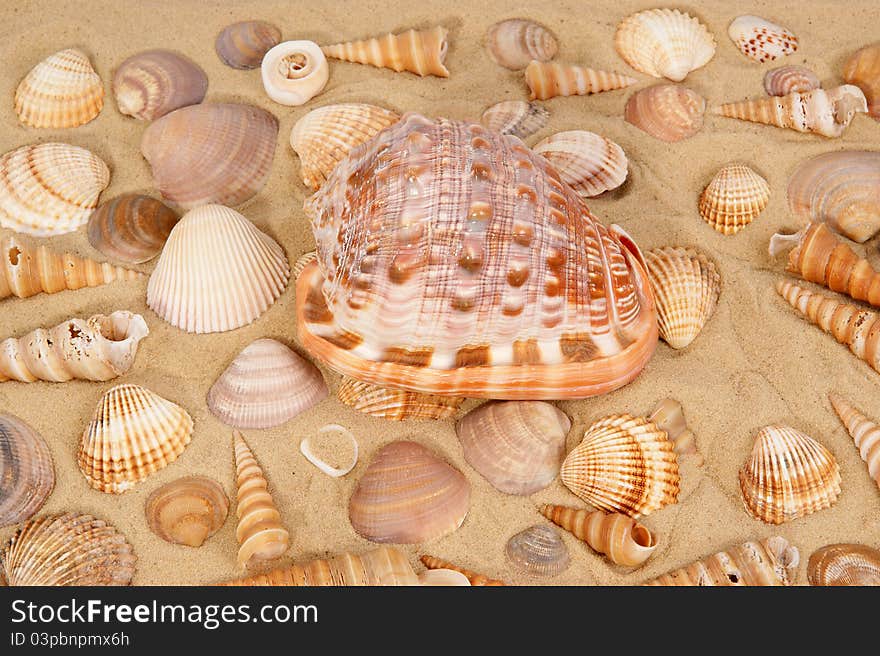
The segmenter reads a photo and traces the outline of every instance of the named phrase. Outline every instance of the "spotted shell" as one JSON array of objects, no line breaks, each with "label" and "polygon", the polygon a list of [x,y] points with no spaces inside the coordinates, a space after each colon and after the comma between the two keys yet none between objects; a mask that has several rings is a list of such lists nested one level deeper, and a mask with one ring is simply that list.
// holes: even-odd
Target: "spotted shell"
[{"label": "spotted shell", "polygon": [[808,580],[811,586],[880,586],[880,550],[859,544],[833,544],[822,547],[811,555],[807,567]]},{"label": "spotted shell", "polygon": [[547,109],[536,103],[518,100],[511,100],[497,103],[488,108],[481,116],[481,123],[490,130],[503,134],[509,134],[524,139],[541,130],[548,122],[550,113]]},{"label": "spotted shell", "polygon": [[280,29],[265,21],[252,20],[238,22],[230,25],[223,29],[218,35],[215,42],[215,51],[222,62],[232,68],[245,70],[259,68],[265,53],[280,42],[282,37]]},{"label": "spotted shell", "polygon": [[860,88],[867,99],[869,115],[876,120],[880,120],[880,42],[863,48],[850,57],[846,63],[843,72],[843,78],[846,83],[854,85]]},{"label": "spotted shell", "polygon": [[556,133],[540,141],[533,147],[533,151],[541,155],[555,167],[564,182],[570,185],[580,196],[589,197],[598,196],[604,192],[619,187],[626,180],[628,161],[622,148],[611,140],[591,132],[580,130],[573,130]]},{"label": "spotted shell", "polygon": [[566,570],[570,564],[570,558],[568,549],[558,530],[552,527],[544,525],[535,525],[515,535],[507,542],[505,550],[508,558],[516,568],[525,573],[540,576],[555,576]]},{"label": "spotted shell", "polygon": [[794,92],[806,92],[820,87],[820,81],[818,77],[811,69],[797,65],[788,65],[768,70],[764,77],[764,88],[769,96],[784,96]]},{"label": "spotted shell", "polygon": [[702,193],[699,200],[699,212],[703,219],[717,231],[726,235],[734,235],[755,220],[765,208],[770,199],[770,187],[766,180],[749,167],[741,164],[728,164],[718,171]]},{"label": "spotted shell", "polygon": [[705,99],[689,89],[677,85],[659,84],[637,91],[627,100],[624,116],[626,121],[654,137],[667,142],[676,142],[693,136],[702,129],[706,105]]},{"label": "spotted shell", "polygon": [[90,244],[111,259],[129,263],[142,263],[150,260],[160,252],[168,236],[178,220],[177,214],[160,201],[151,197],[137,194],[125,194],[103,203],[89,218],[87,234]]},{"label": "spotted shell", "polygon": [[55,478],[52,456],[47,444],[41,435],[15,416],[0,413],[0,481],[2,485],[0,496],[0,528],[19,523],[28,519],[41,508],[54,488]]},{"label": "spotted shell", "polygon": [[775,24],[757,16],[745,15],[738,17],[729,24],[728,34],[743,54],[754,61],[761,63],[774,60],[781,56],[789,55],[798,50],[798,37],[786,28]]},{"label": "spotted shell", "polygon": [[558,44],[553,34],[545,27],[531,20],[517,19],[509,19],[494,24],[488,31],[486,40],[489,53],[493,61],[506,68],[513,70],[519,70],[525,68],[531,60],[544,61],[549,61],[555,56],[558,50]]},{"label": "spotted shell", "polygon": [[152,121],[178,108],[201,103],[207,91],[208,79],[204,71],[191,60],[178,53],[168,50],[157,49],[138,53],[125,60],[116,71],[113,78],[113,91],[120,112],[141,120]]}]

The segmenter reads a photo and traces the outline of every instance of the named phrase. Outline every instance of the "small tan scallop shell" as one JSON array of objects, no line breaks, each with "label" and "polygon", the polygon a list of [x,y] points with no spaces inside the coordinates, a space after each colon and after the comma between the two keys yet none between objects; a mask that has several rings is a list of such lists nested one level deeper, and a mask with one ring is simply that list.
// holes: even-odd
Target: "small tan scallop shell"
[{"label": "small tan scallop shell", "polygon": [[141,194],[124,194],[106,202],[93,212],[89,219],[87,233],[90,244],[111,259],[136,264],[146,262],[158,255],[172,229],[179,219],[178,215],[159,200]]},{"label": "small tan scallop shell", "polygon": [[391,34],[355,41],[324,46],[322,50],[326,56],[344,61],[370,65],[382,68],[388,68],[397,72],[408,71],[422,76],[431,75],[448,78],[449,72],[444,63],[448,48],[448,30],[440,25],[432,28],[420,30],[411,29],[398,34]]},{"label": "small tan scallop shell", "polygon": [[808,582],[813,586],[880,586],[880,550],[859,544],[832,544],[820,548],[811,555],[807,567]]},{"label": "small tan scallop shell", "polygon": [[770,188],[766,180],[749,167],[741,164],[728,164],[718,171],[701,194],[699,201],[699,211],[702,218],[717,231],[726,235],[734,235],[757,218],[769,202]]},{"label": "small tan scallop shell", "polygon": [[238,22],[230,25],[223,29],[218,35],[215,42],[215,51],[223,63],[233,68],[243,70],[259,68],[263,57],[269,50],[280,42],[282,37],[280,29],[266,21],[252,20]]},{"label": "small tan scallop shell", "polygon": [[461,397],[440,396],[377,386],[344,376],[337,393],[339,400],[346,405],[371,416],[398,421],[409,419],[445,419],[454,415],[465,399]]},{"label": "small tan scallop shell", "polygon": [[422,555],[420,558],[421,562],[429,569],[450,569],[459,572],[465,576],[472,586],[477,586],[481,587],[490,586],[494,587],[507,585],[503,581],[487,578],[486,576],[458,566],[443,559],[429,555]]},{"label": "small tan scallop shell", "polygon": [[563,181],[570,185],[580,195],[586,197],[598,196],[604,192],[619,187],[627,177],[628,160],[622,148],[611,140],[591,132],[580,130],[574,130],[556,133],[540,141],[532,149],[550,162],[559,173]]},{"label": "small tan scallop shell", "polygon": [[524,140],[544,127],[549,119],[550,112],[539,104],[518,100],[501,101],[490,107],[482,114],[480,122],[487,128],[498,133],[512,135]]},{"label": "small tan scallop shell", "polygon": [[226,520],[229,503],[223,488],[215,480],[201,476],[189,476],[175,480],[156,489],[147,500],[145,507],[145,513],[148,525],[155,534],[167,542],[195,547],[201,546],[205,540],[221,528]]},{"label": "small tan scallop shell", "polygon": [[558,43],[553,34],[544,26],[531,20],[517,19],[509,19],[497,23],[490,27],[486,39],[486,46],[493,61],[506,68],[513,70],[523,69],[533,60],[544,62],[553,59],[558,50]]},{"label": "small tan scallop shell", "polygon": [[0,490],[0,528],[26,521],[40,509],[54,488],[55,478],[53,462],[51,452],[42,436],[18,418],[9,414],[0,414],[0,482],[3,486]]},{"label": "small tan scallop shell", "polygon": [[329,66],[319,45],[311,41],[299,40],[280,43],[272,48],[264,55],[261,65],[261,74],[264,90],[273,101],[286,106],[298,106],[306,103],[323,90],[329,78]]},{"label": "small tan scallop shell", "polygon": [[794,92],[806,92],[820,87],[820,81],[817,75],[810,69],[804,66],[796,65],[788,65],[769,70],[765,75],[763,83],[766,93],[771,96],[784,96]]},{"label": "small tan scallop shell", "polygon": [[869,115],[875,119],[880,121],[880,42],[863,48],[850,57],[843,70],[843,78],[847,84],[855,85],[862,90],[867,100]]},{"label": "small tan scallop shell", "polygon": [[533,526],[518,533],[509,539],[505,549],[508,559],[516,568],[525,573],[538,576],[555,576],[566,570],[570,564],[570,558],[568,549],[557,529],[543,524]]},{"label": "small tan scallop shell", "polygon": [[173,51],[159,49],[141,52],[126,59],[115,72],[113,79],[113,91],[120,113],[145,121],[152,121],[179,108],[200,103],[204,99],[208,85],[208,79],[204,71],[191,60]]},{"label": "small tan scallop shell", "polygon": [[555,62],[543,62],[533,61],[525,68],[525,80],[530,92],[530,100],[544,100],[559,96],[587,95],[620,89],[634,84],[637,80],[631,77],[612,72],[608,72],[574,64],[566,64]]},{"label": "small tan scallop shell", "polygon": [[796,52],[799,44],[798,37],[786,28],[756,16],[746,15],[737,17],[728,27],[728,34],[743,54],[754,61],[761,63],[774,60],[781,56],[785,56]]},{"label": "small tan scallop shell", "polygon": [[653,137],[668,142],[676,142],[693,136],[702,129],[706,105],[705,99],[689,89],[677,85],[667,84],[658,84],[635,92],[627,101],[624,114],[625,120]]}]

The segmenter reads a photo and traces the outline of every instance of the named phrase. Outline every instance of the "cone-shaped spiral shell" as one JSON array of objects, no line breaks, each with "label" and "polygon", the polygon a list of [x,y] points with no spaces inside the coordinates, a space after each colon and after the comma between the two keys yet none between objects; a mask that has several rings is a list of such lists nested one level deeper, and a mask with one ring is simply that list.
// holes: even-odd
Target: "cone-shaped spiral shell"
[{"label": "cone-shaped spiral shell", "polygon": [[567,416],[551,404],[539,401],[488,402],[469,412],[456,424],[456,431],[466,460],[497,489],[508,494],[529,495],[548,486],[557,476],[565,454],[565,442],[571,423]]},{"label": "cone-shaped spiral shell", "polygon": [[104,203],[92,214],[89,220],[87,232],[90,244],[109,258],[129,263],[142,263],[150,260],[160,252],[171,230],[178,221],[177,214],[160,201],[151,197],[137,194],[124,194]]},{"label": "cone-shaped spiral shell", "polygon": [[705,99],[689,89],[677,85],[667,84],[658,84],[635,92],[627,101],[624,114],[625,120],[655,138],[671,143],[694,136],[702,128],[706,103]]},{"label": "cone-shaped spiral shell", "polygon": [[34,128],[70,128],[85,124],[97,117],[104,105],[104,91],[102,82],[84,53],[76,49],[67,49],[55,53],[39,63],[25,76],[16,89],[14,103],[16,114],[21,122]]},{"label": "cone-shaped spiral shell", "polygon": [[631,15],[618,25],[615,37],[615,47],[619,55],[633,68],[654,77],[665,77],[674,81],[682,81],[692,71],[703,66],[711,60],[715,53],[716,45],[714,37],[699,20],[677,10],[665,9],[652,9]]},{"label": "cone-shaped spiral shell", "polygon": [[811,555],[807,567],[808,582],[813,586],[880,586],[880,551],[871,547],[859,544],[833,544],[820,548]]},{"label": "cone-shaped spiral shell", "polygon": [[668,437],[674,444],[674,449],[677,454],[696,454],[697,452],[695,436],[688,426],[680,403],[673,398],[666,398],[659,402],[647,420],[652,422],[660,429],[666,432]]},{"label": "cone-shaped spiral shell", "polygon": [[445,419],[454,415],[465,399],[461,397],[440,396],[378,386],[358,381],[345,375],[337,393],[339,400],[346,405],[371,416],[398,421],[409,419]]},{"label": "cone-shaped spiral shell", "polygon": [[470,485],[462,474],[423,446],[410,441],[395,441],[381,448],[375,455],[358,483],[349,503],[349,516],[352,526],[359,535],[374,542],[389,543],[419,543],[431,541],[454,531],[460,527],[469,509]]},{"label": "cone-shaped spiral shell", "polygon": [[880,42],[863,48],[852,55],[845,65],[843,72],[843,78],[847,83],[859,87],[863,92],[867,100],[869,115],[875,119],[880,121]]},{"label": "cone-shaped spiral shell", "polygon": [[123,383],[108,390],[101,399],[90,423],[83,433],[78,459],[80,469],[90,486],[100,491],[118,494],[130,489],[137,483],[176,460],[182,453],[191,440],[193,425],[190,415],[181,407],[140,386]]},{"label": "cone-shaped spiral shell", "polygon": [[207,91],[208,79],[203,70],[191,60],[173,51],[158,49],[141,52],[126,59],[115,72],[113,79],[113,92],[120,112],[141,120],[152,121],[178,108],[201,103]]},{"label": "cone-shaped spiral shell", "polygon": [[277,141],[278,121],[271,113],[252,105],[206,103],[180,108],[156,120],[143,133],[141,151],[150,165],[155,185],[166,200],[187,209],[209,203],[238,206],[262,190],[268,178]]},{"label": "cone-shaped spiral shell", "polygon": [[223,489],[215,480],[201,476],[189,476],[175,480],[156,489],[150,496],[145,505],[145,514],[149,527],[154,533],[167,542],[195,547],[201,546],[205,540],[222,527],[227,517],[229,502]]},{"label": "cone-shaped spiral shell", "polygon": [[222,62],[230,67],[241,70],[254,69],[259,67],[266,52],[279,43],[282,37],[280,29],[273,25],[264,21],[252,20],[238,22],[230,25],[223,29],[218,35],[215,42],[215,51]]},{"label": "cone-shaped spiral shell", "polygon": [[326,398],[328,390],[321,373],[316,367],[283,344],[273,339],[262,338],[253,342],[242,350],[212,386],[207,394],[207,404],[211,412],[225,424],[237,428],[263,429],[281,425]]},{"label": "cone-shaped spiral shell", "polygon": [[423,555],[419,558],[428,570],[445,569],[452,570],[462,574],[466,577],[472,586],[477,586],[481,587],[488,586],[505,586],[506,584],[500,580],[492,579],[439,558],[429,555]]},{"label": "cone-shaped spiral shell", "polygon": [[532,61],[525,69],[525,80],[530,92],[530,100],[538,99],[543,100],[559,96],[585,95],[620,89],[634,84],[637,80],[631,77],[612,72],[608,72],[574,64]]},{"label": "cone-shaped spiral shell", "polygon": [[100,194],[109,184],[110,172],[106,164],[98,157],[86,149],[62,143],[44,143],[20,147],[0,157],[0,226],[36,236],[58,235],[74,231],[85,223],[97,205]]},{"label": "cone-shaped spiral shell", "polygon": [[532,60],[545,61],[552,60],[558,50],[558,43],[553,34],[544,26],[531,20],[517,19],[509,19],[497,23],[489,28],[486,38],[486,46],[493,61],[506,68],[513,70],[524,69]]},{"label": "cone-shaped spiral shell", "polygon": [[329,78],[329,66],[319,45],[311,41],[299,40],[283,42],[275,46],[264,55],[261,65],[261,74],[264,90],[273,101],[286,106],[298,106],[304,104],[323,90]]},{"label": "cone-shaped spiral shell", "polygon": [[788,65],[768,70],[763,81],[765,91],[771,96],[784,96],[794,92],[806,92],[821,87],[819,78],[811,69],[797,65]]},{"label": "cone-shaped spiral shell", "polygon": [[0,528],[26,521],[40,509],[54,488],[55,480],[54,468],[51,453],[44,439],[39,434],[17,417],[7,414],[0,414],[0,481],[2,485],[0,492]]},{"label": "cone-shaped spiral shell", "polygon": [[780,524],[832,506],[840,493],[840,471],[834,456],[823,446],[808,436],[790,427],[770,426],[762,429],[757,436],[751,455],[739,473],[740,485],[744,503],[751,516],[771,524]]},{"label": "cone-shaped spiral shell", "polygon": [[868,418],[848,402],[836,393],[830,393],[829,398],[835,411],[856,445],[862,458],[867,463],[869,475],[880,488],[880,426]]},{"label": "cone-shaped spiral shell", "polygon": [[286,552],[289,546],[289,534],[282,524],[281,516],[268,489],[268,483],[259,464],[239,431],[233,431],[237,492],[237,504],[236,511],[238,519],[236,537],[239,544],[238,565],[245,568],[252,559],[263,560],[279,558]]},{"label": "cone-shaped spiral shell", "polygon": [[422,30],[411,29],[399,34],[387,34],[380,37],[325,46],[321,49],[327,57],[354,63],[366,64],[382,68],[388,68],[397,72],[406,71],[422,76],[431,75],[448,78],[449,72],[444,63],[448,47],[448,29],[439,26]]},{"label": "cone-shaped spiral shell", "polygon": [[0,554],[0,573],[10,586],[116,586],[129,585],[135,572],[136,556],[126,538],[107,522],[86,514],[69,512],[61,514],[45,515],[28,520],[12,537]]},{"label": "cone-shaped spiral shell", "polygon": [[687,347],[697,336],[714,312],[721,290],[720,276],[714,264],[702,253],[696,250],[679,247],[663,247],[646,252],[645,257],[657,304],[659,334],[672,348],[679,349]]},{"label": "cone-shaped spiral shell", "polygon": [[344,159],[353,148],[369,140],[379,132],[398,121],[400,117],[397,113],[374,105],[359,103],[345,103],[324,106],[311,111],[297,121],[291,132],[290,144],[300,159],[302,181],[315,191],[321,187],[340,160]]},{"label": "cone-shaped spiral shell", "polygon": [[147,303],[157,314],[172,325],[188,332],[205,333],[232,330],[253,322],[273,304],[285,289],[290,275],[289,263],[281,247],[238,212],[220,205],[205,205],[186,213],[172,230],[148,284]]},{"label": "cone-shaped spiral shell", "polygon": [[699,201],[699,211],[702,218],[717,231],[726,235],[733,235],[756,219],[766,206],[770,197],[770,187],[766,180],[749,167],[741,164],[728,164],[718,171],[701,194]]},{"label": "cone-shaped spiral shell", "polygon": [[574,130],[556,133],[540,141],[533,147],[533,151],[541,155],[555,167],[564,182],[570,185],[579,194],[586,197],[593,197],[618,187],[624,182],[627,176],[628,160],[622,148],[614,142],[594,133],[582,130]]},{"label": "cone-shaped spiral shell", "polygon": [[556,576],[568,568],[570,564],[570,558],[568,549],[558,530],[552,527],[544,525],[535,525],[515,535],[508,540],[505,549],[508,558],[518,570],[528,574],[539,576]]},{"label": "cone-shaped spiral shell", "polygon": [[568,454],[561,468],[562,482],[574,493],[588,503],[608,512],[620,512],[636,518],[677,502],[680,486],[679,470],[672,443],[664,432],[645,419],[623,414],[606,417],[596,422],[586,431],[583,441]]},{"label": "cone-shaped spiral shell", "polygon": [[737,17],[728,27],[728,35],[744,55],[756,62],[761,63],[774,60],[781,56],[786,56],[797,51],[799,43],[798,37],[786,28],[775,24],[757,16],[746,15]]},{"label": "cone-shaped spiral shell", "polygon": [[787,586],[792,584],[799,560],[798,550],[782,537],[774,536],[762,541],[748,541],[712,555],[686,566],[663,575],[644,584],[651,586]]},{"label": "cone-shaped spiral shell", "polygon": [[541,129],[547,124],[550,115],[549,111],[539,104],[518,100],[510,100],[496,103],[483,112],[480,122],[488,129],[501,134],[509,134],[524,140]]}]

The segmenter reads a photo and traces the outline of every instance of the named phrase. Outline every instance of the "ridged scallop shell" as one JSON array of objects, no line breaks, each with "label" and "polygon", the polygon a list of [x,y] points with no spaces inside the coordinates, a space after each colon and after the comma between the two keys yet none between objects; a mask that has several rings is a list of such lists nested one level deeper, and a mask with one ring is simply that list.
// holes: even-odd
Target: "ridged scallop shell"
[{"label": "ridged scallop shell", "polygon": [[583,441],[568,454],[561,468],[562,482],[574,493],[588,503],[604,511],[624,513],[634,518],[649,514],[667,505],[676,503],[680,488],[679,468],[672,443],[664,432],[646,419],[625,414],[618,414],[599,420],[587,429]]},{"label": "ridged scallop shell", "polygon": [[672,143],[694,136],[702,129],[706,104],[705,99],[689,89],[677,85],[667,84],[658,84],[635,92],[627,101],[624,113],[625,120],[655,138]]},{"label": "ridged scallop shell", "polygon": [[83,433],[78,458],[79,467],[91,487],[99,491],[120,494],[177,459],[191,440],[193,425],[192,418],[183,408],[138,385],[122,384],[109,389],[101,399],[90,423]]},{"label": "ridged scallop shell", "polygon": [[412,29],[396,34],[387,34],[377,37],[325,46],[321,48],[326,56],[344,61],[370,65],[382,68],[388,68],[397,72],[408,71],[422,76],[431,75],[448,78],[449,72],[444,63],[448,48],[448,30],[440,25],[432,28],[418,30]]},{"label": "ridged scallop shell", "polygon": [[232,427],[262,429],[281,425],[326,398],[328,390],[321,373],[316,367],[283,344],[273,339],[263,338],[254,341],[242,350],[212,386],[207,394],[207,405],[211,412],[225,424]]},{"label": "ridged scallop shell", "polygon": [[109,258],[123,262],[136,264],[146,262],[158,255],[171,231],[179,219],[178,215],[159,200],[141,194],[126,194],[112,199],[104,203],[89,217],[87,234],[90,244]]},{"label": "ridged scallop shell", "polygon": [[750,15],[738,16],[728,27],[728,34],[743,54],[754,61],[761,63],[774,60],[781,56],[786,56],[797,51],[799,43],[797,36],[786,28],[770,22],[760,17]]},{"label": "ridged scallop shell", "polygon": [[555,62],[543,62],[533,61],[526,67],[524,75],[526,83],[530,91],[530,100],[544,100],[560,96],[586,95],[621,89],[636,83],[636,79],[622,74],[593,69],[585,66]]},{"label": "ridged scallop shell", "polygon": [[170,50],[156,49],[135,54],[124,61],[115,72],[113,79],[113,91],[120,113],[142,120],[152,121],[179,108],[200,103],[204,99],[208,85],[208,79],[204,71],[190,59]]},{"label": "ridged scallop shell", "polygon": [[758,433],[751,455],[739,473],[741,493],[747,509],[752,516],[769,524],[779,524],[833,506],[840,492],[840,471],[834,456],[823,446],[808,436],[792,428],[781,426],[767,426]]},{"label": "ridged scallop shell", "polygon": [[794,92],[805,92],[821,87],[820,81],[817,75],[810,69],[804,66],[794,65],[788,65],[769,70],[765,75],[763,83],[766,93],[771,96],[784,96]]},{"label": "ridged scallop shell", "polygon": [[665,9],[651,9],[631,15],[618,25],[614,41],[617,52],[629,65],[639,71],[655,77],[665,77],[676,82],[684,80],[688,73],[703,66],[711,60],[715,53],[716,45],[714,37],[699,20],[677,10]]},{"label": "ridged scallop shell", "polygon": [[439,396],[371,385],[345,376],[337,392],[338,399],[346,405],[371,416],[398,421],[409,419],[445,419],[454,415],[465,399],[459,397]]},{"label": "ridged scallop shell", "polygon": [[535,525],[515,535],[508,540],[505,549],[508,559],[519,570],[525,573],[538,576],[555,576],[566,570],[570,564],[570,558],[567,546],[563,541],[559,531],[552,527],[544,525]]},{"label": "ridged scallop shell", "polygon": [[229,502],[223,489],[215,480],[201,476],[188,476],[170,482],[154,490],[145,504],[145,515],[151,531],[167,542],[195,547],[201,546],[205,540],[222,527],[228,514]]},{"label": "ridged scallop shell", "polygon": [[529,495],[548,486],[558,475],[565,453],[565,442],[571,423],[568,417],[553,405],[539,401],[488,402],[468,413],[456,424],[456,432],[466,461],[497,489],[508,494]]},{"label": "ridged scallop shell", "polygon": [[544,26],[531,20],[519,19],[509,19],[497,23],[489,28],[486,38],[486,45],[491,58],[495,63],[512,70],[524,69],[532,60],[549,61],[558,53],[558,43],[553,34]]},{"label": "ridged scallop shell", "polygon": [[55,478],[52,455],[44,439],[39,434],[17,417],[9,414],[0,414],[0,481],[2,485],[0,496],[0,528],[26,521],[40,509],[54,488]]},{"label": "ridged scallop shell", "polygon": [[429,569],[450,569],[461,573],[467,578],[472,586],[478,586],[482,587],[487,586],[497,587],[506,585],[503,581],[488,578],[483,575],[464,568],[437,557],[429,555],[422,555],[420,558],[421,562]]},{"label": "ridged scallop shell", "polygon": [[215,51],[222,62],[228,66],[241,70],[254,69],[259,67],[266,52],[279,43],[282,37],[280,29],[268,22],[256,20],[238,22],[230,25],[223,29],[218,35],[215,42]]},{"label": "ridged scallop shell", "polygon": [[55,53],[39,63],[25,76],[16,89],[14,103],[16,114],[22,123],[34,128],[70,128],[86,124],[99,115],[104,103],[104,91],[102,81],[93,68],[86,54],[76,49],[67,49]]},{"label": "ridged scallop shell", "polygon": [[110,170],[101,159],[86,149],[62,143],[45,143],[19,147],[0,156],[0,226],[36,236],[51,236],[71,232],[85,224],[98,203],[99,195],[110,183]]},{"label": "ridged scallop shell", "polygon": [[813,586],[880,586],[880,550],[859,544],[832,544],[820,548],[811,555],[807,567],[808,582]]},{"label": "ridged scallop shell", "polygon": [[734,235],[757,218],[769,202],[770,188],[766,180],[749,167],[741,164],[728,164],[718,171],[701,194],[699,201],[699,211],[702,218],[717,231],[725,235]]},{"label": "ridged scallop shell", "polygon": [[172,325],[188,332],[205,333],[232,330],[251,323],[266,311],[283,292],[289,279],[290,269],[286,256],[279,245],[236,211],[220,205],[205,205],[186,213],[172,230],[149,281],[147,292],[147,304],[161,317]]},{"label": "ridged scallop shell", "polygon": [[461,473],[425,447],[410,441],[396,441],[386,445],[377,452],[359,481],[349,503],[349,517],[354,530],[367,540],[383,543],[419,543],[431,541],[457,530],[462,524],[469,509],[470,497],[470,485]]},{"label": "ridged scallop shell", "polygon": [[46,515],[31,519],[18,530],[0,554],[0,568],[10,586],[116,586],[129,585],[135,572],[137,558],[125,537],[110,524],[87,514],[69,512],[60,514]]},{"label": "ridged scallop shell", "polygon": [[274,102],[287,106],[297,106],[305,104],[324,89],[329,78],[329,66],[320,46],[312,41],[299,40],[282,42],[272,48],[264,55],[261,65],[261,76],[265,92]]},{"label": "ridged scallop shell", "polygon": [[580,130],[575,130],[556,133],[542,140],[531,149],[546,158],[558,171],[563,181],[570,185],[577,193],[585,197],[598,196],[604,192],[619,187],[627,177],[628,160],[622,148],[611,140],[591,132]]},{"label": "ridged scallop shell", "polygon": [[863,91],[868,103],[868,113],[876,120],[880,120],[880,42],[863,48],[850,57],[843,70],[843,78],[847,84],[855,85]]},{"label": "ridged scallop shell", "polygon": [[496,103],[483,112],[480,122],[488,129],[501,134],[509,134],[524,140],[541,129],[547,124],[550,115],[549,111],[539,104],[518,100],[510,100]]},{"label": "ridged scallop shell", "polygon": [[274,155],[279,122],[271,113],[252,105],[206,103],[178,109],[156,120],[144,131],[140,149],[150,165],[154,183],[165,199],[187,209],[210,203],[218,203],[230,206],[240,205],[258,193],[267,181]]}]

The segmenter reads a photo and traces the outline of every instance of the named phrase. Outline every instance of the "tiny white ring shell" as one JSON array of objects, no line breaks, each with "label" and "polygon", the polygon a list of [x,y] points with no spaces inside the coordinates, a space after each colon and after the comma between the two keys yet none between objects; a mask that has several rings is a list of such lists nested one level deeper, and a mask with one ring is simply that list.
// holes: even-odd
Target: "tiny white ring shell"
[{"label": "tiny white ring shell", "polygon": [[354,453],[351,461],[349,465],[339,468],[333,467],[316,456],[311,449],[311,438],[309,437],[303,439],[300,444],[300,450],[303,456],[313,465],[326,474],[334,478],[338,478],[344,476],[354,469],[357,463],[359,455],[358,444],[354,435],[346,428],[338,424],[328,424],[319,429],[318,434],[320,435],[332,432],[336,432],[341,434],[349,439],[353,447]]}]

